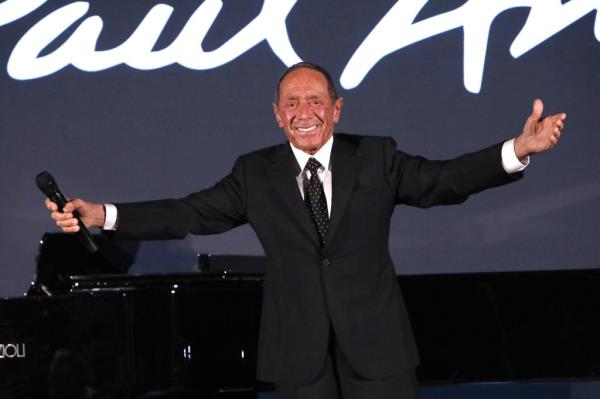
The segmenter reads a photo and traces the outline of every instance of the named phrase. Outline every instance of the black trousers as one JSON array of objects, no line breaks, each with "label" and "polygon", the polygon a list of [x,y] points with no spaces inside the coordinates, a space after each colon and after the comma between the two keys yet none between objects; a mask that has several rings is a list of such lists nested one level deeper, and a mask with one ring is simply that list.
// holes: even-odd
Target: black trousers
[{"label": "black trousers", "polygon": [[361,376],[354,371],[341,350],[333,333],[329,343],[328,354],[322,369],[316,380],[306,385],[300,385],[276,384],[277,399],[418,399],[416,376],[414,370],[406,371],[401,370],[398,374],[386,379],[376,380],[367,379]]}]

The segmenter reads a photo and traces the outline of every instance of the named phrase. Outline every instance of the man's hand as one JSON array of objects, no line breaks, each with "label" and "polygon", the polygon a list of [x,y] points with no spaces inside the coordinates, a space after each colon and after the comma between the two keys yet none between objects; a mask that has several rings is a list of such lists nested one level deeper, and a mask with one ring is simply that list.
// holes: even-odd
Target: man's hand
[{"label": "man's hand", "polygon": [[537,153],[543,152],[554,147],[557,143],[562,131],[566,117],[566,113],[560,113],[542,117],[543,107],[543,102],[539,99],[535,99],[533,105],[533,109],[532,113],[527,119],[520,136],[515,139],[514,144],[515,154],[519,160],[524,161],[530,155]]},{"label": "man's hand", "polygon": [[85,201],[81,199],[75,199],[68,202],[61,213],[58,209],[58,206],[53,202],[46,198],[45,203],[46,207],[51,211],[51,216],[56,222],[57,226],[61,228],[63,232],[70,233],[74,233],[80,230],[77,219],[76,220],[72,212],[77,211],[82,221],[88,228],[93,227],[104,227],[105,215],[104,206],[101,204],[96,204]]}]

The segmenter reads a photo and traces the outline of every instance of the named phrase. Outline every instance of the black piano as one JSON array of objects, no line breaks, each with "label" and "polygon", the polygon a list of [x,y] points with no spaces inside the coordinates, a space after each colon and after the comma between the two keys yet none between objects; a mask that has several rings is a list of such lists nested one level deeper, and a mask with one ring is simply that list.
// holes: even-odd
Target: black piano
[{"label": "black piano", "polygon": [[[197,273],[131,276],[125,273],[132,256],[121,249],[110,249],[107,241],[98,255],[86,254],[69,236],[48,233],[42,241],[35,280],[26,297],[0,300],[0,398],[13,399],[98,398],[256,398],[259,392],[272,390],[270,385],[255,381],[256,350],[263,280],[263,258],[199,255]],[[565,271],[398,276],[410,314],[422,360],[416,374],[421,384],[504,381],[594,380],[600,378],[600,323],[597,316],[600,308],[600,270],[573,270]]]}]

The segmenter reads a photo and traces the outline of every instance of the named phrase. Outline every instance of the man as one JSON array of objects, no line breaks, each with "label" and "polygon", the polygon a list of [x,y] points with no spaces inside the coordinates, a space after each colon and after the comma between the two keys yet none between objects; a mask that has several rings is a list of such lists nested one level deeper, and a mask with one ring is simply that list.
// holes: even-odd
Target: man
[{"label": "man", "polygon": [[557,114],[541,119],[543,103],[537,99],[520,137],[449,161],[429,161],[397,151],[393,139],[333,134],[343,105],[327,72],[315,64],[300,63],[289,68],[280,79],[273,108],[276,120],[290,141],[239,157],[230,174],[214,186],[181,199],[110,205],[94,204],[78,199],[69,202],[62,213],[47,199],[46,204],[57,223],[66,233],[79,231],[73,211],[79,211],[85,225],[114,229],[115,238],[156,239],[182,238],[188,233],[203,234],[222,232],[244,223],[250,223],[264,248],[267,262],[258,358],[258,379],[275,382],[279,398],[370,398],[416,398],[416,383],[414,373],[418,357],[407,315],[388,250],[389,225],[394,206],[399,203],[422,207],[463,202],[470,194],[519,179],[530,154],[544,151],[557,144],[566,114]]}]

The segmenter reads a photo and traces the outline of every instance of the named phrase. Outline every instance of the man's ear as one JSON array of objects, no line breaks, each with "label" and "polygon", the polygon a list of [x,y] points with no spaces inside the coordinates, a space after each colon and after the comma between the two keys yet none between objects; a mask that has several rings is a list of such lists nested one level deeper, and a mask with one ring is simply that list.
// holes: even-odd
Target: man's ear
[{"label": "man's ear", "polygon": [[343,97],[338,97],[334,104],[334,111],[333,120],[335,124],[337,124],[341,116],[341,111],[343,104]]},{"label": "man's ear", "polygon": [[279,127],[282,128],[284,127],[283,123],[279,115],[278,105],[274,102],[272,104],[275,117]]}]

